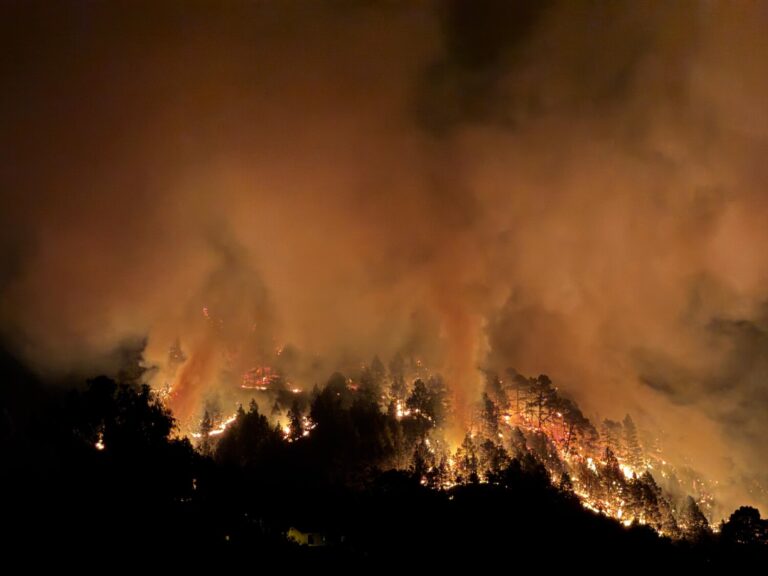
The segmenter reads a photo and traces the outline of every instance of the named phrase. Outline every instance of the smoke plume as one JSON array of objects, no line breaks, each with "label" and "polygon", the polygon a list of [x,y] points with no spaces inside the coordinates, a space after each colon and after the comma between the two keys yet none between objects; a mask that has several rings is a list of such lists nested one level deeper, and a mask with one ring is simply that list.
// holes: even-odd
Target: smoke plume
[{"label": "smoke plume", "polygon": [[64,5],[9,3],[1,9],[0,172],[4,209],[0,215],[0,318],[3,335],[43,373],[106,369],[116,347],[146,337],[145,361],[164,369],[170,347],[179,339],[187,359],[180,373],[188,389],[202,394],[229,349],[251,358],[287,343],[332,369],[373,355],[416,354],[443,371],[463,406],[478,397],[481,368],[548,374],[590,413],[618,419],[630,411],[639,423],[665,430],[666,448],[733,488],[733,503],[762,501],[745,487],[768,474],[765,414],[768,407],[768,226],[768,163],[768,42],[765,4],[755,3],[519,2],[492,0],[399,3],[352,1],[325,2],[179,3]]}]

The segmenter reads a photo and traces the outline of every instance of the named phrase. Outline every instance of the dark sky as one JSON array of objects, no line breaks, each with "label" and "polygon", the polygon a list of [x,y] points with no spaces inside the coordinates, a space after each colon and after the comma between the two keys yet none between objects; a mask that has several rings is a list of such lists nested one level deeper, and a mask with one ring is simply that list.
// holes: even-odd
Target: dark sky
[{"label": "dark sky", "polygon": [[[768,475],[765,415],[768,410],[768,192],[768,34],[768,5],[761,2],[510,2],[491,0],[433,2],[289,1],[253,2],[2,3],[0,10],[0,194],[0,315],[2,333],[39,371],[99,370],[124,342],[148,336],[147,361],[162,365],[175,338],[197,361],[200,385],[215,381],[219,349],[261,334],[260,346],[282,341],[338,362],[374,354],[416,353],[444,371],[468,402],[480,389],[479,366],[548,374],[592,414],[620,419],[627,412],[667,433],[668,450],[723,481],[735,503],[751,500],[742,490],[745,475]],[[215,339],[200,318],[203,305],[225,326]]]}]

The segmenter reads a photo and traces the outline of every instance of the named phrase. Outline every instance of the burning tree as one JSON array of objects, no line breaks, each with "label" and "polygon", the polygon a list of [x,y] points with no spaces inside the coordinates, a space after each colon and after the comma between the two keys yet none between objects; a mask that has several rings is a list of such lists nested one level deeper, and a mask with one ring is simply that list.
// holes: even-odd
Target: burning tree
[{"label": "burning tree", "polygon": [[545,423],[549,422],[557,410],[558,400],[556,389],[552,386],[552,382],[548,376],[541,374],[538,378],[530,378],[527,393],[527,400],[525,404],[525,408],[526,412],[535,424],[537,428],[541,429]]},{"label": "burning tree", "polygon": [[476,446],[471,436],[468,432],[464,438],[454,457],[456,469],[456,476],[457,482],[466,482],[475,483],[479,481],[478,470],[478,460]]},{"label": "burning tree", "polygon": [[635,470],[640,470],[644,467],[642,449],[639,443],[636,426],[628,413],[624,419],[623,423],[625,454],[626,463]]},{"label": "burning tree", "polygon": [[562,398],[559,402],[559,407],[563,425],[563,448],[566,453],[570,453],[575,446],[584,446],[588,452],[592,451],[598,435],[596,430],[590,421],[583,414],[575,402],[568,399]]},{"label": "burning tree", "polygon": [[298,400],[294,399],[287,415],[289,421],[287,439],[290,441],[296,441],[304,436],[304,431],[303,414]]}]

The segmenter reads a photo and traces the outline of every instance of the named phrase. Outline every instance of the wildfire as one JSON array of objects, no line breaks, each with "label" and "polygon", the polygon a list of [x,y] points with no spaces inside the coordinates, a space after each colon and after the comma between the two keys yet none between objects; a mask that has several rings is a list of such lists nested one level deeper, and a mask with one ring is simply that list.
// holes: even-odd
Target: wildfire
[{"label": "wildfire", "polygon": [[247,371],[243,374],[240,387],[243,389],[247,389],[261,391],[265,391],[269,390],[271,385],[279,378],[278,374],[269,366],[258,366]]},{"label": "wildfire", "polygon": [[[506,459],[517,458],[520,462],[531,456],[544,467],[552,483],[577,496],[583,507],[614,519],[625,526],[646,524],[663,534],[670,525],[669,535],[679,534],[677,502],[669,497],[670,481],[680,477],[680,473],[661,457],[660,447],[655,446],[652,452],[641,450],[634,425],[627,416],[625,423],[606,420],[599,432],[571,400],[558,396],[558,391],[545,376],[515,380],[515,384],[496,391],[493,402],[484,394],[484,409],[480,404],[468,427],[465,443],[451,451],[435,427],[420,440],[421,483],[437,489],[447,490],[459,483],[494,481],[489,466],[494,449],[500,450]],[[405,389],[381,394],[380,406],[390,406],[391,414],[397,420],[436,424],[426,404],[421,404],[405,383]],[[257,366],[242,374],[239,388],[261,392],[287,392],[294,395],[302,394],[305,390],[288,382],[271,366]],[[289,412],[288,423],[284,416],[284,400],[279,397],[272,415],[279,414],[278,429],[285,442],[295,442],[310,435],[316,424],[306,415]],[[711,493],[715,486],[689,475],[698,506],[711,518],[714,502]],[[234,414],[218,422],[208,420],[207,429],[192,433],[191,437],[198,440],[222,435],[238,416]],[[412,446],[410,454],[397,454],[395,466],[411,468],[408,458],[415,457]],[[356,380],[346,379],[346,388],[356,393],[361,387]],[[103,439],[100,433],[94,448],[105,450]],[[307,410],[298,398],[294,410]],[[425,370],[419,361],[417,370]]]},{"label": "wildfire", "polygon": [[237,416],[238,415],[234,414],[233,415],[224,420],[217,426],[209,431],[207,434],[198,432],[192,433],[192,437],[197,439],[205,437],[213,437],[218,436],[224,433],[227,428],[236,420]]},{"label": "wildfire", "polygon": [[[291,425],[287,424],[281,425],[280,429],[283,435],[283,439],[290,443],[297,439],[308,437],[316,425],[308,416],[305,415],[300,418],[300,430],[296,431],[292,430]],[[298,436],[294,436],[295,432]]]},{"label": "wildfire", "polygon": [[634,470],[634,469],[626,464],[622,463],[621,465],[620,463],[620,468],[626,479],[630,480],[637,475],[636,474]]}]

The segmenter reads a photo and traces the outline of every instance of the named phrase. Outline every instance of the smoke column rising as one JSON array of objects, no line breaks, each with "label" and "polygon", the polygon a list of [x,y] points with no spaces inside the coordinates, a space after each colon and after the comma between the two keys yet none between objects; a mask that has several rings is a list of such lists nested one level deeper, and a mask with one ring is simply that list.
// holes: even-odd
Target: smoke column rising
[{"label": "smoke column rising", "polygon": [[[113,351],[127,341],[148,337],[146,361],[162,366],[176,337],[193,357],[184,367],[203,389],[225,345],[241,342],[257,351],[285,341],[337,365],[347,359],[414,351],[445,372],[461,406],[474,400],[480,389],[479,366],[548,374],[593,414],[620,419],[626,411],[665,431],[669,449],[733,487],[733,504],[756,500],[744,491],[748,477],[768,475],[764,416],[768,407],[767,211],[768,91],[767,9],[763,3],[509,2],[484,0],[411,3],[348,1],[233,4],[89,5],[6,4],[2,8],[0,177],[4,208],[0,220],[0,315],[4,336],[43,373],[107,369]],[[223,327],[213,343],[201,315],[204,306]]]}]

